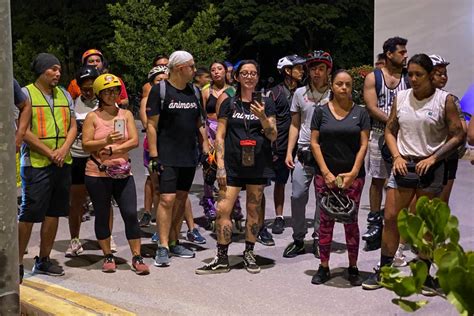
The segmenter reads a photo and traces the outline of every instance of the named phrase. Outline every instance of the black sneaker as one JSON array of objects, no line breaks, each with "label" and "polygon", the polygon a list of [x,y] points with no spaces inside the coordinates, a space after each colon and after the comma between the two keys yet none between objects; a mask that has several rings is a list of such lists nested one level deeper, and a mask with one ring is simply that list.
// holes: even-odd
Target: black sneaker
[{"label": "black sneaker", "polygon": [[274,246],[275,244],[275,243],[271,234],[267,229],[265,225],[264,224],[260,230],[256,240],[260,243],[266,246]]},{"label": "black sneaker", "polygon": [[195,270],[195,273],[199,275],[213,274],[222,273],[226,273],[230,271],[229,260],[228,262],[228,257],[221,258],[217,256],[216,256],[212,262],[206,265]]},{"label": "black sneaker", "polygon": [[243,254],[243,259],[246,270],[250,273],[254,273],[252,274],[258,273],[260,272],[260,268],[256,262],[256,258],[254,252],[251,250],[245,250]]},{"label": "black sneaker", "polygon": [[355,266],[348,268],[348,279],[351,286],[361,286],[363,282],[363,280],[359,273],[359,271],[357,267]]},{"label": "black sneaker", "polygon": [[64,275],[64,271],[61,266],[55,265],[50,261],[49,257],[45,257],[40,259],[37,255],[35,258],[35,263],[32,272],[36,274],[44,274],[52,276],[60,276]]},{"label": "black sneaker", "polygon": [[272,228],[272,233],[275,234],[281,234],[284,232],[285,226],[285,221],[283,217],[276,217],[273,223]]},{"label": "black sneaker", "polygon": [[318,284],[316,285],[322,284],[326,282],[330,279],[330,271],[329,267],[324,267],[321,265],[320,265],[317,272],[313,277],[311,283],[314,284]]},{"label": "black sneaker", "polygon": [[24,266],[25,265],[21,264],[19,266],[19,282],[21,285],[23,280],[24,274]]},{"label": "black sneaker", "polygon": [[442,292],[442,291],[439,284],[438,279],[433,278],[431,275],[428,275],[422,287],[422,295],[427,296],[435,296],[443,293]]},{"label": "black sneaker", "polygon": [[283,257],[288,258],[293,258],[297,256],[305,253],[305,248],[304,241],[299,241],[295,240],[295,241],[289,244],[284,251],[283,256]]},{"label": "black sneaker", "polygon": [[375,272],[369,276],[370,277],[363,282],[362,283],[362,288],[366,290],[375,290],[383,287],[380,284],[381,277],[380,274],[380,270],[378,269],[374,269]]},{"label": "black sneaker", "polygon": [[146,212],[144,212],[141,219],[139,221],[139,226],[142,227],[148,227],[150,226],[151,218],[151,214]]},{"label": "black sneaker", "polygon": [[312,251],[315,257],[319,259],[320,257],[319,240],[320,239],[315,238],[314,240],[313,238]]}]

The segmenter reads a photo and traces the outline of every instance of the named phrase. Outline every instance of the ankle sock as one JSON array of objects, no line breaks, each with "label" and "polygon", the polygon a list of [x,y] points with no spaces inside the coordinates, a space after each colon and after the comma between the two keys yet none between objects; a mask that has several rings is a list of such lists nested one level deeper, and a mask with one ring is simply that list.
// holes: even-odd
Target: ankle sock
[{"label": "ankle sock", "polygon": [[218,242],[217,247],[217,256],[220,258],[227,258],[228,256],[228,249],[229,245],[227,244],[228,245],[219,244]]},{"label": "ankle sock", "polygon": [[381,255],[380,264],[381,267],[386,266],[388,266],[392,264],[394,256],[393,258],[393,256],[389,256]]},{"label": "ankle sock", "polygon": [[245,243],[245,251],[253,251],[254,249],[255,243],[254,243],[247,241]]}]

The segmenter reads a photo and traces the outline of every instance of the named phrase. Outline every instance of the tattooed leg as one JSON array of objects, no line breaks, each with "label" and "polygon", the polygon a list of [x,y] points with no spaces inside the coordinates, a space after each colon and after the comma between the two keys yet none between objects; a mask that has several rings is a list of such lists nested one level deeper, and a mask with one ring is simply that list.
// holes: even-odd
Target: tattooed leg
[{"label": "tattooed leg", "polygon": [[260,227],[259,222],[259,213],[261,213],[261,202],[263,194],[263,185],[247,185],[247,205],[246,203],[247,210],[246,233],[246,241],[249,241],[255,243]]},{"label": "tattooed leg", "polygon": [[225,245],[230,243],[232,239],[232,228],[231,213],[236,199],[241,189],[237,187],[232,187],[228,186],[225,192],[222,197],[217,204],[216,230],[217,236],[217,240],[219,244]]}]

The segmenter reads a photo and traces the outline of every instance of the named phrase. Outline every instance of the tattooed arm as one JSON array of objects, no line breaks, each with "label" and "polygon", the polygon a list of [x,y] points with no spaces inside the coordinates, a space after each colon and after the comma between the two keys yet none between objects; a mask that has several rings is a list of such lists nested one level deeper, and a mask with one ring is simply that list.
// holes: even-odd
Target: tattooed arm
[{"label": "tattooed arm", "polygon": [[217,168],[217,180],[220,187],[226,187],[226,177],[224,157],[225,151],[224,152],[225,144],[225,140],[227,125],[227,118],[218,118],[218,125],[216,135],[215,144],[214,142],[216,152]]},{"label": "tattooed arm", "polygon": [[262,126],[263,127],[265,136],[272,142],[276,140],[277,136],[277,132],[275,116],[270,116],[265,120],[261,120]]},{"label": "tattooed arm", "polygon": [[406,161],[400,154],[397,145],[397,139],[399,128],[400,128],[397,115],[397,100],[395,96],[392,105],[390,115],[385,128],[385,141],[392,155],[393,163],[393,168],[394,174],[400,174],[405,175],[408,171],[406,167]]}]

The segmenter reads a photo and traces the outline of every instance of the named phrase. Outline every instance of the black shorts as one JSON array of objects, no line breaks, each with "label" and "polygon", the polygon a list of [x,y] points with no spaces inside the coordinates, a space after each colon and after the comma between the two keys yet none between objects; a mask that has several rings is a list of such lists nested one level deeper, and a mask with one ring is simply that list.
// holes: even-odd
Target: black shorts
[{"label": "black shorts", "polygon": [[227,185],[230,186],[235,187],[239,187],[245,189],[246,185],[268,185],[269,179],[265,178],[242,178],[227,176]]},{"label": "black shorts", "polygon": [[275,183],[280,184],[286,184],[288,180],[290,173],[290,169],[286,166],[285,159],[284,157],[278,157],[278,159],[277,160],[273,162],[273,166],[275,174],[275,175],[272,179]]},{"label": "black shorts", "polygon": [[457,155],[457,153],[455,158],[449,158],[445,160],[445,169],[443,185],[447,184],[448,180],[452,180],[456,179],[456,175],[458,167],[458,163],[459,161]]},{"label": "black shorts", "polygon": [[193,182],[196,169],[195,167],[177,167],[163,166],[163,169],[160,174],[159,179],[159,193],[176,193],[176,191],[184,191],[189,192]]},{"label": "black shorts", "polygon": [[86,165],[87,163],[88,157],[83,158],[81,157],[73,157],[73,161],[71,167],[71,171],[72,185],[83,185],[84,183]]},{"label": "black shorts", "polygon": [[20,213],[18,218],[20,222],[31,222],[36,223],[43,222],[46,217],[58,217],[67,216],[69,211],[69,197],[71,182],[71,166],[66,164],[62,168],[53,164],[45,168],[21,167],[22,191],[22,202],[20,208]]}]

